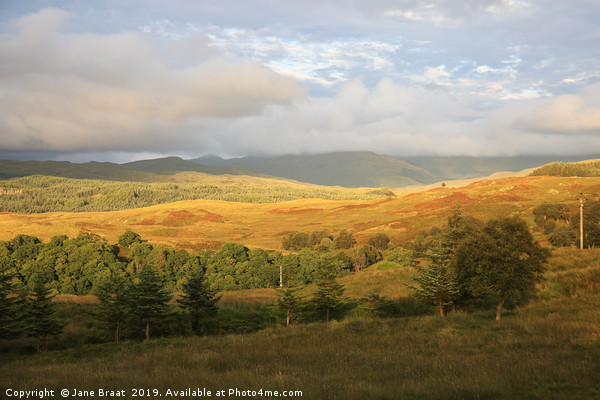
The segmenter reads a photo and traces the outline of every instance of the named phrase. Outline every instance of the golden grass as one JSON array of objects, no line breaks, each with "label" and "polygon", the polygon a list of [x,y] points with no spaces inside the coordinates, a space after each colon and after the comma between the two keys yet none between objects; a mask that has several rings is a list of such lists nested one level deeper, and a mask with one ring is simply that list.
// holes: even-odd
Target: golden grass
[{"label": "golden grass", "polygon": [[248,246],[279,250],[282,236],[287,232],[325,230],[334,234],[344,229],[352,231],[359,242],[364,242],[372,235],[379,232],[387,233],[395,244],[411,239],[421,230],[445,224],[446,218],[459,206],[464,214],[486,219],[515,214],[531,220],[533,208],[545,201],[564,202],[577,211],[577,195],[581,192],[588,194],[600,193],[600,178],[516,177],[474,182],[459,188],[439,187],[420,192],[401,194],[398,198],[386,200],[334,200],[310,199],[274,204],[255,204],[202,200],[178,202],[139,209],[110,212],[25,214],[10,213],[0,214],[0,240],[8,240],[19,234],[30,234],[47,241],[54,235],[65,234],[72,237],[87,231],[101,235],[111,243],[116,243],[119,236],[127,229],[131,229],[150,242],[192,250],[215,248],[226,242],[241,242]]}]

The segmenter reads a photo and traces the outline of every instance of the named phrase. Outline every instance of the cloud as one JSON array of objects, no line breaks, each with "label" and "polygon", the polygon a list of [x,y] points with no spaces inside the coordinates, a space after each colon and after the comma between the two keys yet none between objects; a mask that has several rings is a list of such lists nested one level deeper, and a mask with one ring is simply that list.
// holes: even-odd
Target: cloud
[{"label": "cloud", "polygon": [[[196,118],[233,118],[260,113],[269,104],[289,104],[305,96],[305,90],[293,79],[283,76],[256,62],[229,60],[207,51],[206,42],[201,40],[161,46],[152,43],[139,33],[125,32],[116,34],[62,33],[59,29],[70,14],[58,9],[45,9],[37,13],[23,17],[15,22],[17,33],[0,37],[0,107],[2,114],[0,125],[0,148],[72,151],[98,149],[149,150],[185,148],[191,142],[203,143],[202,137],[193,139],[197,128],[193,122]],[[188,63],[195,46],[200,57]],[[181,53],[189,54],[184,67],[180,58]]]},{"label": "cloud", "polygon": [[600,84],[588,86],[577,94],[560,95],[547,100],[540,104],[528,113],[520,117],[516,120],[516,124],[524,129],[559,134],[577,134],[588,133],[600,136]]}]

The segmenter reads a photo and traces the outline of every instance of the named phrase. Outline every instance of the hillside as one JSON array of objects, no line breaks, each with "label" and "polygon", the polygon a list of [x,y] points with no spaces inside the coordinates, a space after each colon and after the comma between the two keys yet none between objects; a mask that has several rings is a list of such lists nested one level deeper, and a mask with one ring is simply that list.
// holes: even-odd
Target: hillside
[{"label": "hillside", "polygon": [[568,159],[557,157],[411,157],[401,160],[390,156],[366,152],[340,152],[314,155],[287,155],[275,158],[259,157],[249,157],[226,159],[216,156],[206,156],[191,160],[184,160],[179,157],[169,157],[137,161],[121,164],[106,162],[73,163],[52,161],[22,161],[0,160],[0,179],[39,175],[78,179],[108,180],[126,182],[170,182],[177,179],[174,175],[186,172],[217,176],[225,175],[248,176],[298,181],[311,184],[352,188],[363,187],[390,187],[394,188],[430,184],[441,181],[470,179],[488,176],[501,171],[519,171],[556,161],[575,161],[583,158]]},{"label": "hillside", "polygon": [[216,167],[205,166],[184,160],[178,157],[167,157],[158,159],[138,161],[124,164],[118,164],[107,162],[76,163],[52,161],[26,161],[0,160],[0,179],[5,179],[35,175],[40,175],[79,179],[146,182],[163,182],[171,180],[171,176],[179,172],[186,171],[217,175],[223,175],[227,174],[234,175],[265,176],[265,175],[234,166]]},{"label": "hillside", "polygon": [[600,160],[588,160],[584,161],[571,163],[555,162],[548,164],[534,170],[531,174],[531,176],[548,176],[571,177],[577,176],[582,177],[596,177],[600,176]]},{"label": "hillside", "polygon": [[426,170],[389,156],[377,154],[370,152],[339,152],[314,155],[287,155],[271,159],[249,158],[232,159],[228,161],[213,157],[209,157],[191,160],[195,162],[210,162],[214,164],[227,165],[234,163],[254,171],[270,175],[283,177],[299,181],[328,186],[359,187],[399,187],[412,185],[432,183],[441,180]]},{"label": "hillside", "polygon": [[247,157],[226,159],[213,155],[204,156],[190,161],[209,166],[238,166],[276,176],[280,176],[311,183],[329,185],[333,184],[350,187],[362,186],[377,187],[383,186],[398,187],[429,184],[446,180],[460,180],[484,177],[498,172],[511,171],[516,172],[531,168],[535,168],[551,162],[560,161],[566,162],[597,158],[597,156],[582,156],[576,157],[554,156],[479,157],[455,156],[428,156],[394,157],[367,152],[344,152],[315,155],[288,155],[274,158],[262,157]]},{"label": "hillside", "polygon": [[213,175],[187,171],[168,175],[169,182],[125,182],[101,180],[75,179],[37,175],[8,179],[0,182],[0,212],[16,212],[39,213],[57,211],[78,212],[123,210],[187,200],[203,199],[253,203],[273,203],[310,198],[335,199],[369,199],[384,198],[394,195],[390,191],[325,187],[284,180],[240,175]]},{"label": "hillside", "polygon": [[412,239],[423,230],[445,224],[447,219],[459,206],[464,214],[483,219],[512,215],[523,216],[533,225],[532,209],[544,202],[564,202],[573,212],[577,210],[577,196],[580,192],[600,194],[600,178],[518,177],[475,182],[460,188],[439,187],[421,192],[403,194],[396,198],[373,200],[335,200],[309,199],[273,204],[238,203],[209,200],[191,200],[137,209],[111,212],[24,214],[0,214],[0,240],[7,240],[19,234],[31,234],[47,241],[54,235],[63,234],[75,236],[84,231],[96,233],[114,243],[127,228],[133,230],[149,241],[189,249],[218,247],[227,242],[241,242],[248,246],[269,249],[280,249],[282,236],[292,231],[310,232],[322,229],[333,234],[345,229],[354,233],[358,241],[363,242],[377,232],[385,232],[396,244]]}]

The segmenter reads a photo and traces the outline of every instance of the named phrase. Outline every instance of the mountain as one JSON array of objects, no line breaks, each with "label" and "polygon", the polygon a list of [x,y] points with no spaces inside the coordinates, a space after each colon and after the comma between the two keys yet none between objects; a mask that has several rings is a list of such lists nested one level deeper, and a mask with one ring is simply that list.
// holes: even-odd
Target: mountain
[{"label": "mountain", "polygon": [[0,179],[6,179],[34,175],[40,175],[79,179],[88,179],[122,181],[153,182],[159,182],[168,180],[175,173],[186,171],[197,172],[215,175],[229,174],[268,177],[263,174],[258,173],[236,166],[211,167],[184,160],[178,157],[168,157],[159,159],[145,160],[122,164],[118,164],[107,162],[99,162],[77,163],[50,161],[26,161],[0,160]]},{"label": "mountain", "polygon": [[249,156],[237,158],[225,159],[217,155],[210,154],[212,155],[207,155],[194,159],[187,160],[189,161],[208,166],[216,167],[225,166],[237,165],[242,166],[248,163],[262,161],[272,159],[268,157],[263,157]]},{"label": "mountain", "polygon": [[[220,161],[211,156],[207,161],[220,163],[229,162],[234,162],[243,167],[257,172],[320,185],[351,187],[398,187],[411,185],[432,183],[440,180],[422,168],[416,167],[406,162],[392,157],[371,152],[336,152],[316,155],[287,155],[270,159],[252,157]],[[206,161],[206,158],[191,160],[197,162]]]},{"label": "mountain", "polygon": [[445,180],[479,178],[501,171],[519,171],[558,161],[565,162],[599,158],[600,156],[563,157],[555,156],[531,157],[408,157],[401,160],[396,158],[371,152],[339,152],[314,155],[287,155],[275,158],[249,157],[226,159],[216,156],[206,156],[192,160],[184,160],[178,157],[169,157],[118,164],[107,162],[74,163],[51,161],[22,161],[0,160],[0,179],[4,179],[34,175],[42,175],[82,179],[94,179],[120,181],[163,182],[172,179],[173,175],[188,172],[194,172],[215,175],[239,175],[293,180],[307,183],[330,186],[359,187],[398,187],[429,184]]},{"label": "mountain", "polygon": [[143,160],[122,164],[121,165],[126,168],[159,174],[168,174],[176,172],[188,171],[205,173],[215,175],[231,174],[232,175],[242,175],[267,177],[267,176],[236,165],[209,166],[188,160],[184,160],[179,157],[167,157],[157,159]]},{"label": "mountain", "polygon": [[130,181],[151,182],[163,180],[161,176],[153,173],[140,170],[126,168],[121,165],[107,162],[102,163],[98,162],[78,163],[51,161],[26,161],[0,160],[0,178],[5,179],[35,175],[40,175],[79,179],[113,180],[118,181]]}]

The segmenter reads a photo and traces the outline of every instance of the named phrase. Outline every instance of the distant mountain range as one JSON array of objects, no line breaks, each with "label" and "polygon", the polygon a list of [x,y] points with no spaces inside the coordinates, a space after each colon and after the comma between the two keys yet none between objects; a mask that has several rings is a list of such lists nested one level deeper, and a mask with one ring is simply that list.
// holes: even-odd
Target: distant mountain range
[{"label": "distant mountain range", "polygon": [[487,176],[500,171],[519,171],[558,161],[569,162],[600,158],[598,155],[575,157],[544,156],[526,157],[435,157],[431,156],[398,158],[369,152],[337,152],[315,155],[287,155],[273,158],[259,157],[250,157],[227,159],[212,155],[189,160],[184,160],[178,157],[170,157],[119,164],[104,162],[75,163],[51,161],[22,161],[0,160],[0,178],[4,179],[33,175],[46,175],[72,178],[126,181],[158,182],[168,180],[170,176],[179,172],[188,171],[219,175],[226,174],[285,178],[319,185],[353,187],[397,187],[426,184],[453,179],[465,179]]}]

